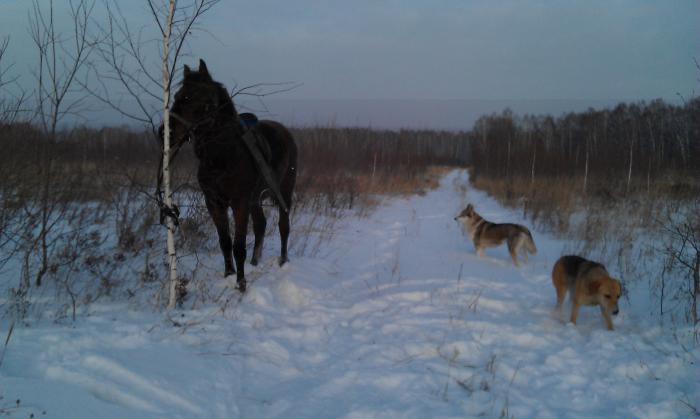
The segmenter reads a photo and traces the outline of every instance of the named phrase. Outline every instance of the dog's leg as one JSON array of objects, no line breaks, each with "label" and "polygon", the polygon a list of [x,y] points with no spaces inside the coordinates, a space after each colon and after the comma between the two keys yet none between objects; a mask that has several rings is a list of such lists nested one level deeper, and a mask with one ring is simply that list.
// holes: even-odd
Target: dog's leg
[{"label": "dog's leg", "polygon": [[475,253],[476,253],[478,257],[484,257],[482,249],[478,240],[474,239],[473,242],[474,247],[475,249]]},{"label": "dog's leg", "polygon": [[614,329],[611,317],[607,310],[602,306],[600,306],[600,310],[602,315],[605,320],[608,330],[613,331]]},{"label": "dog's leg", "polygon": [[519,265],[517,258],[517,244],[512,242],[510,239],[507,244],[509,253],[515,266],[518,267]]},{"label": "dog's leg", "polygon": [[527,237],[523,234],[522,233],[521,235],[519,235],[516,241],[515,248],[516,257],[519,255],[521,255],[525,263],[529,262],[528,261],[528,255],[529,249],[526,244]]},{"label": "dog's leg", "polygon": [[573,296],[573,293],[571,293],[567,284],[565,273],[561,264],[562,263],[557,262],[554,267],[552,273],[552,283],[555,289],[557,301],[556,306],[557,315],[561,316],[562,312],[562,307],[568,291],[570,296]]},{"label": "dog's leg", "polygon": [[556,310],[561,311],[566,295],[567,290],[565,286],[562,286],[559,285],[555,286],[557,297]]},{"label": "dog's leg", "polygon": [[570,321],[575,325],[576,325],[577,317],[580,304],[575,298],[572,302],[572,308]]}]

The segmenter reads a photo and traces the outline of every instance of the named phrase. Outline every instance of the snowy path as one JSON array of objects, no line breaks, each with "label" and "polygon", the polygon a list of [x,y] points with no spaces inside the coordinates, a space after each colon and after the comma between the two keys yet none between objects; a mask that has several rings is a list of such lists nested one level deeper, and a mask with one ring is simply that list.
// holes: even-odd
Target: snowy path
[{"label": "snowy path", "polygon": [[[534,233],[540,253],[521,269],[511,266],[505,247],[486,251],[487,257],[480,260],[452,217],[470,200],[486,219],[523,222],[517,215],[503,209],[482,193],[458,187],[467,183],[464,172],[446,176],[441,187],[423,196],[392,200],[365,219],[347,219],[339,226],[326,260],[299,258],[258,278],[240,303],[231,305],[224,316],[210,314],[211,308],[184,312],[177,320],[189,327],[168,327],[159,315],[131,310],[122,305],[99,305],[73,325],[42,324],[16,330],[0,371],[0,411],[20,405],[12,414],[21,417],[46,411],[46,417],[86,418],[163,417],[278,418],[467,417],[689,417],[700,404],[698,347],[685,342],[687,329],[673,333],[648,320],[648,302],[623,300],[614,333],[605,330],[597,308],[582,309],[578,326],[565,325],[552,313],[555,297],[549,274],[552,264],[561,253],[562,243]],[[276,250],[267,248],[263,259],[270,265]]]}]

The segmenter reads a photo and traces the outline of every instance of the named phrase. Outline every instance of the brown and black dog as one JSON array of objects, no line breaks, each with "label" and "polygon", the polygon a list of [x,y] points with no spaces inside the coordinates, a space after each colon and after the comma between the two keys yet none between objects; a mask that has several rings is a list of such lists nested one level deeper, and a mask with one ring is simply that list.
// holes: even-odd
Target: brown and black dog
[{"label": "brown and black dog", "polygon": [[483,256],[483,248],[497,246],[501,244],[505,241],[514,264],[518,267],[518,255],[522,248],[526,262],[528,253],[532,254],[536,254],[537,250],[530,231],[522,225],[510,223],[493,223],[486,220],[475,211],[472,204],[468,204],[467,206],[455,219],[463,224],[467,229],[472,239],[476,251],[479,256]]},{"label": "brown and black dog", "polygon": [[552,279],[557,295],[557,310],[560,310],[568,290],[572,302],[571,321],[575,325],[580,305],[594,306],[599,304],[601,313],[606,323],[608,330],[614,330],[611,315],[617,315],[619,311],[618,303],[621,293],[621,283],[617,279],[613,279],[602,264],[577,256],[570,255],[559,258],[553,267]]}]

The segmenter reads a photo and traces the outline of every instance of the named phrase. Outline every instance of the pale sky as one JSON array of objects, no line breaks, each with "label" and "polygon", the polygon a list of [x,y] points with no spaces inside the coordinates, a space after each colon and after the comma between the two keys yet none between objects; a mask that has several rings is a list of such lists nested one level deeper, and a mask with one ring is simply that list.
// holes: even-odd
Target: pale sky
[{"label": "pale sky", "polygon": [[[700,59],[700,3],[696,1],[476,1],[354,0],[236,1],[224,0],[200,20],[206,31],[194,31],[185,61],[195,66],[199,58],[205,59],[214,77],[228,86],[287,81],[302,83],[300,87],[267,100],[268,107],[276,118],[299,125],[335,122],[339,124],[386,127],[467,128],[479,113],[492,112],[509,106],[519,112],[562,112],[602,106],[621,100],[633,101],[660,98],[676,102],[679,94],[689,98],[700,88],[700,73],[692,58]],[[29,0],[0,0],[0,35],[12,35],[8,61],[15,63],[14,70],[30,68],[35,56],[29,45],[26,26]],[[119,1],[133,26],[149,27],[151,19],[142,0]],[[58,17],[65,16],[67,0],[55,1]],[[93,18],[103,22],[102,11],[97,7]]]}]

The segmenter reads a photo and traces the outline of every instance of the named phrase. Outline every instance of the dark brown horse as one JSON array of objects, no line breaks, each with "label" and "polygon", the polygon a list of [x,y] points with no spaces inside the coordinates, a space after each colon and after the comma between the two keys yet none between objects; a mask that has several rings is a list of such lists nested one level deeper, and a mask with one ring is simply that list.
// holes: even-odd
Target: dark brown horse
[{"label": "dark brown horse", "polygon": [[[283,125],[274,121],[261,121],[251,128],[244,128],[230,96],[223,85],[213,80],[203,60],[199,60],[199,70],[194,71],[185,65],[182,83],[176,94],[171,110],[171,124],[175,147],[188,139],[193,139],[195,153],[199,161],[198,180],[204,195],[207,208],[216,227],[225,265],[225,277],[237,272],[237,283],[241,292],[245,291],[244,263],[246,258],[246,237],[249,213],[252,219],[255,241],[251,264],[256,266],[260,259],[266,227],[266,221],[260,202],[264,190],[268,188],[259,168],[243,138],[246,129],[253,129],[266,142],[261,149],[267,149],[265,154],[287,208],[291,208],[291,201],[296,179],[297,151],[293,137]],[[279,226],[281,245],[280,266],[288,261],[287,244],[290,229],[289,214],[277,199],[279,211]],[[229,207],[233,212],[235,228],[233,243],[230,237],[228,211]],[[233,266],[232,254],[235,259],[237,271]]]}]

